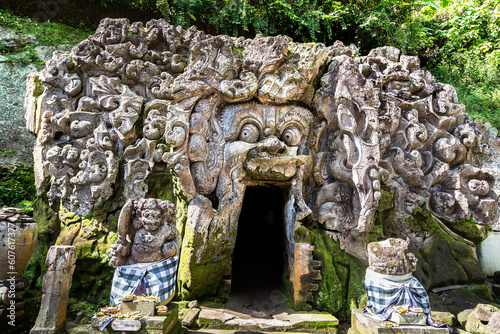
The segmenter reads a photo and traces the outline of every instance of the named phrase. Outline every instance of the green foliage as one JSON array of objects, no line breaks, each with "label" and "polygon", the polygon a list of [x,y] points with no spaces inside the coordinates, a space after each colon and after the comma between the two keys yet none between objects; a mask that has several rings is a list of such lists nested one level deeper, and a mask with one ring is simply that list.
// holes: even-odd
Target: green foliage
[{"label": "green foliage", "polygon": [[456,89],[461,103],[465,103],[467,112],[473,117],[480,117],[492,123],[495,127],[500,128],[500,78],[498,74],[500,69],[500,0],[494,0],[480,1],[476,0],[468,1],[461,0],[443,4],[424,7],[422,11],[422,28],[420,34],[420,53],[428,60],[427,65],[438,80],[453,85]]},{"label": "green foliage", "polygon": [[[0,9],[0,27],[11,29],[20,36],[19,42],[19,46],[12,48],[0,43],[0,54],[6,57],[9,62],[17,63],[25,65],[34,63],[42,67],[45,63],[39,59],[34,47],[40,45],[48,46],[63,45],[68,44],[73,45],[78,43],[86,38],[94,32],[90,30],[77,29],[58,23],[54,23],[49,21],[41,23],[33,19],[24,17],[20,17],[7,10]],[[30,36],[36,37],[34,39]]]},{"label": "green foliage", "polygon": [[7,10],[0,9],[0,26],[14,30],[16,33],[33,35],[38,40],[37,45],[46,45],[50,46],[54,45],[75,44],[85,39],[94,32],[92,31],[73,28],[62,24],[48,21],[42,23],[30,18],[16,16]]},{"label": "green foliage", "polygon": [[[378,43],[395,45],[404,48],[409,44],[416,44],[413,37],[417,21],[413,19],[414,12],[422,6],[419,0],[402,1],[398,0],[372,0],[362,1],[352,0],[344,1],[322,0],[161,0],[118,0],[121,4],[146,8],[155,6],[162,12],[165,18],[174,24],[187,28],[193,24],[212,34],[228,34],[234,36],[253,36],[258,33],[265,35],[284,34],[299,42],[323,42],[329,44],[339,39],[347,43],[363,43],[372,47]],[[116,0],[100,0],[103,6]]]},{"label": "green foliage", "polygon": [[0,166],[0,208],[5,207],[17,207],[22,209],[27,213],[33,212],[32,203],[36,197],[36,192],[33,167],[27,167],[22,165],[18,165],[12,170],[10,170],[6,167]]}]

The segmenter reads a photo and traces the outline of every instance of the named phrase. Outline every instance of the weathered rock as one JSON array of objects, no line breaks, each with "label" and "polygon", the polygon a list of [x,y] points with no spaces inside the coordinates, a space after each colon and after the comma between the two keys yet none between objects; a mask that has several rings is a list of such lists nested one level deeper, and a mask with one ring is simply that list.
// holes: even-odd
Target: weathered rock
[{"label": "weathered rock", "polygon": [[[494,313],[500,314],[500,309],[488,304],[478,304],[474,310],[469,314],[468,319],[465,325],[465,329],[469,332],[475,334],[485,334],[489,333],[488,322],[491,320]],[[496,326],[496,321],[492,326],[492,327]]]},{"label": "weathered rock", "polygon": [[487,329],[489,334],[499,334],[500,332],[500,312],[496,312],[492,314],[488,324]]},{"label": "weathered rock", "polygon": [[23,273],[34,250],[37,241],[38,227],[34,220],[27,215],[23,214],[22,210],[15,208],[5,208],[0,211],[0,244],[2,248],[0,252],[0,279],[19,278]]},{"label": "weathered rock", "polygon": [[42,289],[43,293],[41,307],[34,327],[31,329],[30,334],[55,334],[63,330],[66,324],[66,314],[70,289],[77,256],[76,248],[71,246],[52,246],[47,255],[46,264],[47,272],[43,279],[43,285]]},{"label": "weathered rock", "polygon": [[373,319],[365,315],[359,310],[353,310],[351,321],[351,328],[353,333],[358,334],[377,334],[394,333],[394,332],[402,334],[426,334],[430,333],[441,334],[446,334],[450,331],[446,328],[436,328],[429,326],[401,326],[393,328],[384,326],[382,322]]},{"label": "weathered rock", "polygon": [[[489,123],[481,119],[477,118],[474,122],[483,135],[480,137],[480,143],[477,148],[474,157],[474,163],[482,167],[500,169],[500,140],[497,129]],[[500,231],[500,221],[498,221],[492,225],[493,231]],[[496,183],[493,189],[498,192],[500,189],[500,185]],[[499,215],[497,207],[497,217]]]},{"label": "weathered rock", "polygon": [[37,40],[35,36],[27,34],[23,34],[21,35],[10,29],[6,28],[0,27],[0,43],[3,47],[5,51],[12,51],[19,47],[23,45],[31,45],[36,44]]},{"label": "weathered rock", "polygon": [[221,322],[224,323],[230,320],[235,318],[235,316],[223,312],[223,310],[203,309],[200,310],[199,317],[200,319],[209,320],[216,320]]},{"label": "weathered rock", "polygon": [[[120,292],[111,295],[111,305],[119,305],[124,297],[129,294],[155,296],[158,303],[167,303],[173,296],[175,291],[180,237],[174,224],[177,212],[175,205],[168,201],[148,198],[149,199],[129,200],[122,209],[118,221],[118,241],[111,246],[110,261],[113,267],[117,268],[114,275],[121,273],[122,281],[113,280],[112,290],[116,290]],[[120,267],[125,265],[137,272],[143,271],[142,277],[139,282],[134,281],[133,275],[127,275],[120,271]],[[154,314],[154,304],[150,313]],[[131,304],[125,308],[131,309]]]},{"label": "weathered rock", "polygon": [[71,45],[63,45],[51,46],[39,45],[34,48],[36,52],[39,59],[45,62],[51,59],[55,51],[70,51],[73,46]]},{"label": "weathered rock", "polygon": [[28,165],[33,165],[33,148],[35,144],[34,136],[25,128],[24,110],[23,106],[26,93],[26,81],[27,77],[30,72],[36,71],[36,66],[33,64],[25,65],[6,63],[0,63],[0,80],[2,83],[2,88],[0,91],[0,102],[3,107],[0,111],[0,127],[2,134],[0,138],[0,149],[4,150],[5,154],[0,154],[0,164],[4,166],[12,166],[21,163]]},{"label": "weathered rock", "polygon": [[143,316],[154,316],[155,314],[155,309],[156,303],[153,301],[145,301],[135,302],[131,301],[133,302],[122,302],[120,305],[120,312],[123,314],[132,313],[130,312],[140,311]]},{"label": "weathered rock", "polygon": [[465,327],[465,325],[467,321],[469,316],[474,310],[475,309],[467,309],[462,311],[457,315],[457,319],[460,325],[460,326]]},{"label": "weathered rock", "polygon": [[449,312],[432,311],[431,313],[431,317],[437,320],[441,323],[448,325],[450,327],[454,327],[458,326],[459,323],[456,316],[453,314]]},{"label": "weathered rock", "polygon": [[121,212],[118,223],[118,241],[112,246],[111,253],[111,264],[115,267],[132,264],[143,263],[150,263],[173,257],[179,253],[179,234],[174,224],[177,211],[175,207],[171,202],[154,199],[142,199],[137,201],[130,200],[126,203]]},{"label": "weathered rock", "polygon": [[192,325],[196,320],[201,310],[199,308],[193,307],[189,312],[184,318],[182,321],[182,325],[187,327],[191,327]]}]

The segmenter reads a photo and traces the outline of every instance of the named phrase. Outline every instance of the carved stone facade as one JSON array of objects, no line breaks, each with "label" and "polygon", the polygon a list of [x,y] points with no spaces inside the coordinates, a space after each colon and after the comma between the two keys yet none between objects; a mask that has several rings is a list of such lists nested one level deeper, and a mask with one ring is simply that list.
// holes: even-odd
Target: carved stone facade
[{"label": "carved stone facade", "polygon": [[[306,220],[314,219],[348,253],[367,263],[366,244],[383,191],[394,193],[394,209],[397,219],[405,219],[418,208],[424,208],[445,225],[473,218],[477,224],[490,225],[495,219],[497,195],[492,189],[498,174],[496,170],[471,166],[474,155],[481,152],[481,134],[459,102],[452,86],[436,82],[430,73],[421,68],[417,57],[401,55],[398,49],[391,47],[374,48],[367,56],[359,56],[354,46],[295,43],[285,36],[260,37],[249,39],[207,35],[200,31],[175,27],[163,20],[131,23],[125,19],[104,19],[94,34],[67,53],[56,53],[41,72],[32,75],[28,81],[27,127],[38,135],[34,156],[38,192],[48,191],[49,200],[83,216],[90,214],[112,196],[127,200],[138,200],[148,194],[147,178],[155,167],[164,166],[174,172],[179,192],[188,200],[186,225],[180,229],[183,235],[179,270],[190,273],[179,277],[180,295],[187,298],[215,292],[221,280],[230,274],[239,216],[246,187],[267,184],[279,185],[284,191],[286,238],[290,276],[299,281],[294,287],[297,297],[303,289],[314,289],[312,268],[317,266],[311,256],[295,255],[296,249],[314,250],[314,245],[296,242],[296,233]],[[298,268],[309,268],[302,279]],[[212,275],[201,275],[208,267]],[[302,258],[296,267],[295,258]]]}]

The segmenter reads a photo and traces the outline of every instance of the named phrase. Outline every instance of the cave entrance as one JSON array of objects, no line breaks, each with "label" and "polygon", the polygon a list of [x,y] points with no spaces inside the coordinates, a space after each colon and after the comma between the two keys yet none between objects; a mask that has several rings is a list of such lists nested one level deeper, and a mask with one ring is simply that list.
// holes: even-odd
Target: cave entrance
[{"label": "cave entrance", "polygon": [[284,276],[288,267],[287,262],[284,214],[284,189],[276,186],[247,186],[238,225],[237,236],[233,258],[232,280],[231,285],[232,294],[237,294],[243,292],[281,290],[284,280]]}]

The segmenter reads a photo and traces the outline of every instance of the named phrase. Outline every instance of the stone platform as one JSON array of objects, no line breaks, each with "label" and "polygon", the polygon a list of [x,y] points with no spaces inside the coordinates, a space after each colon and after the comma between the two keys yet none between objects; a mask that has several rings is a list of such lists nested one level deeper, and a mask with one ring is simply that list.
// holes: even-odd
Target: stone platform
[{"label": "stone platform", "polygon": [[106,327],[103,331],[99,331],[99,320],[95,315],[92,319],[89,333],[92,334],[113,333],[120,334],[124,333],[139,334],[177,334],[183,332],[182,326],[179,320],[178,304],[173,304],[169,314],[166,316],[150,316],[139,320],[141,325],[139,330],[131,331],[113,330],[111,324]]},{"label": "stone platform", "polygon": [[225,305],[217,306],[204,304],[200,305],[201,309],[191,329],[201,333],[212,333],[213,329],[222,330],[229,330],[238,331],[238,333],[255,332],[283,332],[306,333],[337,333],[338,319],[328,313],[323,313],[315,311],[309,312],[297,312],[290,308],[281,291],[277,290],[267,291],[263,290],[256,292],[233,295]]},{"label": "stone platform", "polygon": [[384,327],[381,322],[366,316],[359,310],[352,310],[351,325],[348,334],[392,334],[396,333],[401,334],[449,334],[448,328],[436,328],[429,326],[408,326],[388,327]]}]

